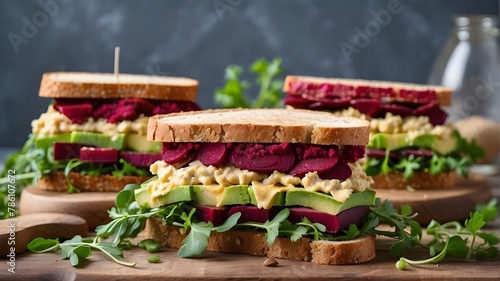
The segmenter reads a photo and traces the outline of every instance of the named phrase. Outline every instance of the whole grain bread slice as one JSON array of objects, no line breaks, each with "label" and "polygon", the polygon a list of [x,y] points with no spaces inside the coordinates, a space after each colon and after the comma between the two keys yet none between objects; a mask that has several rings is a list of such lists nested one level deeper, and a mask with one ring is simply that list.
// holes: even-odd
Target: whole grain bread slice
[{"label": "whole grain bread slice", "polygon": [[[123,176],[118,178],[111,175],[101,175],[99,176],[83,175],[77,172],[69,172],[68,178],[71,183],[82,192],[98,192],[115,191],[117,192],[123,189],[126,185],[131,183],[136,184],[140,184],[150,178],[145,176]],[[50,191],[68,191],[68,186],[64,172],[57,171],[53,171],[39,179],[37,185],[39,189]]]},{"label": "whole grain bread slice", "polygon": [[369,138],[369,121],[348,117],[338,117],[326,112],[304,110],[270,109],[216,109],[202,111],[177,113],[153,116],[149,119],[147,136],[149,141],[174,142],[238,142],[261,143],[279,143],[283,142],[300,143],[348,145],[367,145]]},{"label": "whole grain bread slice", "polygon": [[[277,237],[272,245],[265,243],[265,232],[251,231],[230,230],[225,232],[212,232],[208,240],[207,251],[255,255],[299,261],[309,261],[320,264],[335,265],[340,265],[357,264],[367,262],[375,258],[376,253],[375,248],[375,237],[372,235],[368,235],[355,239],[347,241],[337,241],[315,240],[307,238],[302,238],[294,242],[287,238]],[[180,248],[183,240],[187,235],[182,228],[170,225],[164,224],[160,218],[156,217],[148,218],[143,234],[148,238],[152,238],[157,242],[169,248]]]},{"label": "whole grain bread slice", "polygon": [[289,92],[291,82],[300,81],[309,82],[317,84],[340,84],[348,86],[364,86],[375,87],[392,88],[398,98],[400,95],[400,90],[415,90],[422,91],[431,90],[435,91],[438,101],[440,105],[451,105],[451,99],[452,89],[447,87],[440,86],[408,83],[384,81],[356,79],[334,78],[316,77],[306,76],[290,76],[292,75],[286,77],[283,87],[283,92]]},{"label": "whole grain bread slice", "polygon": [[374,182],[370,188],[377,189],[406,189],[410,187],[414,189],[443,189],[455,187],[458,179],[458,175],[454,171],[444,172],[435,175],[426,172],[416,171],[409,179],[405,179],[402,172],[392,172],[385,174],[379,174],[373,177]]},{"label": "whole grain bread slice", "polygon": [[117,82],[115,75],[110,73],[63,72],[43,73],[39,94],[40,97],[61,98],[135,98],[186,101],[196,101],[198,86],[198,81],[190,78],[178,77],[129,74],[120,74]]}]

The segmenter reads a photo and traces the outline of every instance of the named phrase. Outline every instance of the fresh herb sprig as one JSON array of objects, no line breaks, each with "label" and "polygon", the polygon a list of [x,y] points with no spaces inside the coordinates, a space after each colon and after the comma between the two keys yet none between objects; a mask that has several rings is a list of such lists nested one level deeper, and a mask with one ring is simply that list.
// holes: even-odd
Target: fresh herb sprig
[{"label": "fresh herb sprig", "polygon": [[[427,228],[427,234],[432,237],[431,241],[423,246],[429,248],[431,258],[420,260],[413,260],[402,256],[396,264],[397,269],[404,270],[409,265],[417,265],[440,262],[446,257],[452,257],[463,258],[467,263],[474,257],[477,259],[482,259],[495,257],[499,255],[498,245],[500,240],[498,236],[492,233],[481,231],[486,222],[484,218],[484,214],[490,214],[495,211],[484,207],[483,210],[471,212],[470,217],[464,222],[465,229],[459,222],[453,221],[442,224],[435,221],[431,221]],[[496,199],[493,199],[487,206],[495,205],[496,210]],[[476,243],[479,238],[483,242]]]},{"label": "fresh herb sprig", "polygon": [[226,83],[224,87],[216,90],[214,98],[216,103],[225,108],[235,108],[239,107],[246,108],[264,108],[281,107],[281,101],[283,97],[282,88],[283,82],[280,76],[286,71],[281,67],[282,59],[276,58],[269,62],[262,58],[255,61],[250,67],[250,71],[257,75],[256,82],[260,87],[258,94],[253,100],[248,97],[246,92],[251,88],[252,84],[245,80],[241,80],[241,76],[243,72],[243,68],[236,65],[229,65],[225,70],[225,77]]}]

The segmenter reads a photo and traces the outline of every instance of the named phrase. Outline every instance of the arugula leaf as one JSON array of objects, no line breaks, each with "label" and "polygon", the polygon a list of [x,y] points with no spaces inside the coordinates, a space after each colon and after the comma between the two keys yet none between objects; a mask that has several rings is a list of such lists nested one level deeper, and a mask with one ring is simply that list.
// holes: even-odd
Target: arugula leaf
[{"label": "arugula leaf", "polygon": [[156,263],[160,262],[160,257],[159,255],[155,255],[150,258],[148,260],[149,263]]},{"label": "arugula leaf", "polygon": [[145,249],[149,252],[152,253],[156,252],[161,248],[161,244],[157,243],[154,239],[145,239],[143,240],[139,241],[137,245],[141,248]]},{"label": "arugula leaf", "polygon": [[280,66],[282,62],[281,58],[276,58],[269,62],[262,58],[255,61],[250,67],[250,71],[257,75],[256,84],[260,85],[260,89],[255,99],[251,102],[245,94],[247,90],[251,88],[251,84],[247,81],[240,78],[244,70],[239,66],[235,65],[229,65],[225,71],[225,77],[226,83],[224,87],[216,89],[214,98],[215,102],[219,104],[224,108],[235,108],[239,107],[246,108],[278,107],[281,106],[281,101],[283,97],[282,88],[284,82],[277,77],[284,73],[284,69]]},{"label": "arugula leaf", "polygon": [[484,204],[477,204],[475,209],[480,212],[483,217],[483,219],[487,222],[495,220],[498,214],[498,202],[497,198],[493,197],[488,203]]},{"label": "arugula leaf", "polygon": [[403,175],[404,179],[408,179],[412,176],[414,171],[419,170],[421,167],[421,163],[420,163],[422,159],[421,157],[416,157],[413,155],[411,155],[406,158],[403,158],[400,163],[398,163],[395,167],[395,168],[404,170]]}]

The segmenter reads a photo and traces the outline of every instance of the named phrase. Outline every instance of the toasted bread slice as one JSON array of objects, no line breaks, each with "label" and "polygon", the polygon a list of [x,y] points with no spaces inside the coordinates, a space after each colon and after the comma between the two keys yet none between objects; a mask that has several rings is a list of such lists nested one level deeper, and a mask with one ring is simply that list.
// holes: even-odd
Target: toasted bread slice
[{"label": "toasted bread slice", "polygon": [[153,116],[149,119],[147,135],[149,141],[174,142],[239,142],[262,143],[278,143],[283,142],[321,144],[330,145],[367,145],[369,137],[369,121],[348,117],[338,117],[326,112],[303,110],[271,109],[222,109],[193,112],[187,112]]},{"label": "toasted bread slice", "polygon": [[190,78],[143,75],[129,74],[120,74],[117,82],[115,75],[110,73],[61,72],[43,73],[39,94],[40,97],[61,98],[137,98],[166,100],[185,101],[195,101],[197,95],[198,81]]},{"label": "toasted bread slice", "polygon": [[[265,242],[265,233],[256,231],[245,231],[232,230],[224,232],[212,232],[208,240],[207,251],[233,253],[272,257],[298,261],[311,261],[319,264],[338,265],[357,264],[367,262],[373,259],[376,255],[375,246],[375,235],[367,235],[353,240],[345,241],[336,241],[314,240],[307,238],[302,238],[295,242],[293,242],[288,238],[277,237],[274,243],[270,245]],[[151,238],[163,245],[169,248],[180,248],[183,240],[187,235],[182,228],[164,224],[160,218],[156,217],[152,217],[147,221],[144,233],[147,238]]]},{"label": "toasted bread slice", "polygon": [[[117,192],[121,190],[128,184],[140,184],[150,178],[146,176],[123,176],[118,178],[111,175],[110,174],[97,176],[86,175],[76,172],[70,172],[68,178],[72,184],[82,192],[92,192],[115,191]],[[69,190],[64,172],[60,171],[53,171],[38,180],[38,188],[42,190],[53,191],[64,191]]]},{"label": "toasted bread slice", "polygon": [[289,92],[291,82],[300,81],[309,82],[317,84],[339,84],[351,86],[366,86],[371,87],[392,88],[397,98],[400,96],[400,90],[407,90],[411,91],[413,90],[420,91],[433,90],[436,94],[438,101],[440,105],[451,105],[451,96],[452,92],[451,88],[441,86],[396,82],[369,80],[356,79],[334,78],[303,76],[286,76],[283,88],[283,92]]}]

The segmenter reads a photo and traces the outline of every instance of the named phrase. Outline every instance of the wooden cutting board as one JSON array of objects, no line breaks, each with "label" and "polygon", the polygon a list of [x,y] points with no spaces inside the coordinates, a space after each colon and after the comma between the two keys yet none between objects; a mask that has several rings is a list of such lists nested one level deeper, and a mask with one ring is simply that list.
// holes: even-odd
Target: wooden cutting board
[{"label": "wooden cutting board", "polygon": [[58,213],[75,215],[85,219],[90,231],[94,230],[96,226],[104,224],[110,221],[107,211],[115,205],[116,192],[85,192],[70,194],[63,192],[47,191],[41,190],[34,186],[30,186],[23,189],[20,199],[19,208],[21,216],[22,215],[44,212]]},{"label": "wooden cutting board", "polygon": [[404,204],[408,204],[412,207],[412,211],[418,213],[418,216],[414,219],[423,225],[426,225],[433,219],[441,223],[448,221],[462,221],[468,218],[470,213],[478,203],[487,203],[492,197],[491,186],[485,177],[478,175],[470,175],[469,179],[461,179],[455,187],[447,189],[431,190],[417,190],[413,191],[405,190],[376,189],[377,196],[383,200],[389,199],[397,209]]}]

